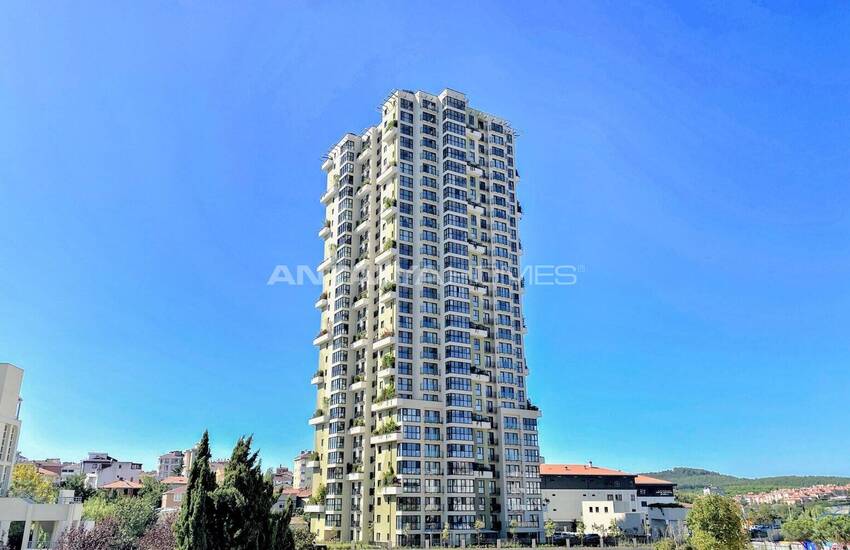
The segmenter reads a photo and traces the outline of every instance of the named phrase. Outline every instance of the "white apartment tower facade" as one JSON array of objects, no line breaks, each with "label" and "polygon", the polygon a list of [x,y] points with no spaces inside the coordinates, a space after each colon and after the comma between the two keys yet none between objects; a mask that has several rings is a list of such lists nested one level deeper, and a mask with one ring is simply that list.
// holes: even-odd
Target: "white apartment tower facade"
[{"label": "white apartment tower facade", "polygon": [[319,348],[319,368],[312,381],[317,387],[317,410],[309,423],[316,428],[312,502],[306,509],[319,540],[438,545],[446,531],[452,544],[473,543],[479,530],[484,537],[542,538],[543,522],[537,424],[541,412],[528,401],[522,304],[524,283],[521,277],[518,226],[521,210],[516,195],[519,178],[514,158],[516,134],[508,122],[469,107],[465,94],[446,89],[438,95],[397,89],[381,105],[382,121],[359,135],[346,134],[331,150],[322,167],[327,173],[327,186],[321,201],[326,207],[326,224],[318,234],[324,241],[323,292],[315,306],[321,311],[321,330],[313,343]]}]

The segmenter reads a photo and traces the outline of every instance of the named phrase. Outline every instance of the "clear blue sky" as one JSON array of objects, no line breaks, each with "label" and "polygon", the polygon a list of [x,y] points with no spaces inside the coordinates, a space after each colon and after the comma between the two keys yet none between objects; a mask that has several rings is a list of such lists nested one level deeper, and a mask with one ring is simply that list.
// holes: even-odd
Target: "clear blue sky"
[{"label": "clear blue sky", "polygon": [[850,474],[850,124],[850,11],[838,3],[690,3],[561,2],[546,4],[425,3],[39,2],[6,2],[0,27],[0,358],[25,368],[22,452],[78,460],[87,450],[104,450],[151,466],[160,452],[190,446],[208,426],[217,456],[225,454],[239,433],[254,433],[267,465],[290,461],[296,450],[313,445],[307,421],[315,406],[310,376],[316,367],[317,287],[266,286],[275,264],[320,263],[323,177],[319,158],[346,131],[358,131],[378,120],[377,106],[392,88],[466,91],[474,106],[509,118],[522,134],[518,144],[526,263],[583,265],[575,287],[531,286],[526,297],[531,396],[544,409],[542,447],[547,461],[587,461],[635,471],[687,465],[743,475],[802,473]]}]

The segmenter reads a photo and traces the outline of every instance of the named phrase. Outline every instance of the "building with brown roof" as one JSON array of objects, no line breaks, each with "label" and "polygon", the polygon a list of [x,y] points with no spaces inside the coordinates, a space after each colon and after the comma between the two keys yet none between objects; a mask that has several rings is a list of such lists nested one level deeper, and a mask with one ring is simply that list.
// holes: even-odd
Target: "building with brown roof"
[{"label": "building with brown roof", "polygon": [[624,533],[638,536],[651,534],[649,517],[652,505],[675,505],[675,484],[667,481],[608,468],[588,464],[544,464],[540,466],[542,495],[547,504],[546,519],[553,520],[560,531],[575,532],[578,522],[583,522],[586,533],[597,533],[608,528],[614,520]]}]

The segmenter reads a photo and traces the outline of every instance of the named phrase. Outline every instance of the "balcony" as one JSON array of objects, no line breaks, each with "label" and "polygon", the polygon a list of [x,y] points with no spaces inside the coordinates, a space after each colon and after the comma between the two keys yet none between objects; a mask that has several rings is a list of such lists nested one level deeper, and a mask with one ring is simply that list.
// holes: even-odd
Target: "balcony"
[{"label": "balcony", "polygon": [[333,261],[332,257],[329,257],[324,260],[317,266],[317,270],[320,272],[324,273],[329,271],[332,266]]},{"label": "balcony", "polygon": [[325,509],[325,504],[308,504],[304,506],[304,512],[308,514],[317,514],[324,513]]},{"label": "balcony", "polygon": [[332,232],[329,224],[326,224],[326,225],[322,227],[318,233],[319,238],[324,239],[325,239],[330,236]]},{"label": "balcony", "polygon": [[354,337],[356,338],[350,347],[353,349],[359,349],[366,346],[368,342],[368,338],[367,338],[365,333],[360,333]]},{"label": "balcony", "polygon": [[324,194],[320,198],[321,203],[327,206],[332,202],[336,195],[337,191],[336,186],[329,190]]},{"label": "balcony", "polygon": [[326,308],[328,304],[327,295],[326,293],[323,293],[319,298],[315,304],[316,309],[322,310]]},{"label": "balcony", "polygon": [[377,412],[394,408],[397,408],[399,403],[399,398],[393,398],[373,403],[372,408],[372,412]]},{"label": "balcony", "polygon": [[333,158],[329,157],[323,162],[322,166],[321,164],[321,169],[326,172],[330,172],[333,168],[334,167],[334,163]]},{"label": "balcony", "polygon": [[355,229],[355,233],[358,234],[363,233],[363,232],[368,230],[370,226],[370,221],[367,216],[367,218],[362,221],[357,225]]},{"label": "balcony", "polygon": [[330,334],[327,329],[323,329],[317,336],[313,341],[313,345],[318,346],[322,346],[330,341]]},{"label": "balcony", "polygon": [[366,384],[365,380],[359,380],[359,381],[352,383],[349,389],[352,391],[357,391],[364,390],[366,386]]},{"label": "balcony", "polygon": [[489,383],[491,379],[490,373],[485,370],[472,366],[470,373],[474,381]]},{"label": "balcony", "polygon": [[368,194],[371,190],[372,186],[370,182],[366,182],[359,188],[355,195],[357,197],[361,197]]},{"label": "balcony", "polygon": [[379,254],[376,259],[376,264],[380,265],[388,262],[394,259],[397,249],[394,241],[388,241],[391,245],[385,247],[384,251]]},{"label": "balcony", "polygon": [[384,486],[380,489],[382,494],[386,496],[390,496],[399,495],[403,493],[401,485],[388,485]]},{"label": "balcony", "polygon": [[397,442],[402,439],[402,435],[400,431],[396,431],[390,433],[372,436],[370,439],[370,445],[376,445]]},{"label": "balcony", "polygon": [[397,213],[398,210],[397,205],[394,200],[392,203],[388,204],[385,203],[383,208],[381,212],[381,217],[382,221],[388,221],[392,219]]},{"label": "balcony", "polygon": [[394,332],[390,331],[386,331],[382,334],[380,339],[374,342],[373,347],[373,351],[379,351],[395,344],[395,337]]},{"label": "balcony", "polygon": [[376,184],[378,186],[382,185],[385,182],[392,176],[396,174],[398,170],[396,161],[392,161],[388,167],[377,177]]},{"label": "balcony", "polygon": [[[323,414],[321,415],[312,417],[307,423],[312,426],[316,426],[324,424],[327,420],[327,416]],[[307,462],[309,468],[311,462]],[[319,463],[316,461],[317,465]]]},{"label": "balcony", "polygon": [[398,120],[387,121],[384,125],[384,129],[382,137],[382,141],[386,142],[393,139],[396,135],[398,131]]},{"label": "balcony", "polygon": [[324,377],[322,372],[318,372],[312,377],[311,381],[311,385],[321,385],[324,381]]}]

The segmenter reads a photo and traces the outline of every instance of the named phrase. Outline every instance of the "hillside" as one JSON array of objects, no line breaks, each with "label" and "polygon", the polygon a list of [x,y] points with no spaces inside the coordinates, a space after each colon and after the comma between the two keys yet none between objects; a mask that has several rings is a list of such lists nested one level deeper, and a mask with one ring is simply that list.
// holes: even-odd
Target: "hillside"
[{"label": "hillside", "polygon": [[845,484],[850,483],[850,477],[824,476],[784,476],[757,478],[741,478],[702,469],[679,467],[668,470],[646,473],[646,475],[667,480],[678,484],[678,489],[684,492],[700,491],[707,486],[721,487],[727,494],[732,495],[742,494],[750,492],[766,492],[776,489],[806,487],[821,484]]}]

